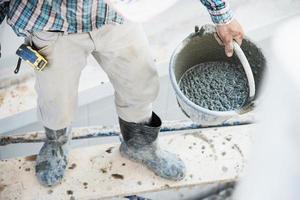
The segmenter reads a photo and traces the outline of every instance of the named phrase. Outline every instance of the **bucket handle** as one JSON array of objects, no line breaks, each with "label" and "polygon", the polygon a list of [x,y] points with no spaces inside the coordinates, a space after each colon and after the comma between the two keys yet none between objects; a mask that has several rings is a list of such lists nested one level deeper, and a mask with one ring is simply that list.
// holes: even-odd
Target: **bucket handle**
[{"label": "bucket handle", "polygon": [[252,70],[248,61],[243,51],[239,45],[236,41],[233,41],[233,47],[234,51],[239,59],[243,67],[248,81],[249,91],[249,100],[252,101],[250,100],[254,99],[255,93],[255,82]]},{"label": "bucket handle", "polygon": [[[233,49],[240,61],[242,65],[246,75],[248,83],[249,89],[249,97],[248,102],[250,102],[254,99],[255,95],[255,82],[252,70],[248,61],[243,51],[239,45],[234,39],[233,41]],[[214,35],[216,40],[221,42],[222,41],[216,31],[216,27],[212,25],[209,25],[205,28],[212,29],[214,33]],[[197,25],[195,28],[195,33],[199,32],[199,28]]]}]

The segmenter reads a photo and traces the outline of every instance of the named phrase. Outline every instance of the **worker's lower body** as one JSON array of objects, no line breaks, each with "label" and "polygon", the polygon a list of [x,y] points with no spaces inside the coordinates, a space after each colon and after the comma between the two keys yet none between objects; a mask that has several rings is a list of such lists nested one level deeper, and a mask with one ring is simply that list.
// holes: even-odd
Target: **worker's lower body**
[{"label": "worker's lower body", "polygon": [[38,116],[45,127],[47,139],[37,158],[36,174],[40,182],[45,185],[51,186],[60,183],[67,165],[68,151],[71,134],[69,128],[74,118],[77,103],[79,79],[82,70],[86,64],[87,57],[91,53],[107,74],[115,90],[115,102],[120,124],[121,132],[124,138],[120,148],[121,155],[144,164],[161,177],[173,180],[180,180],[184,177],[185,169],[184,165],[180,158],[173,154],[158,148],[157,139],[161,122],[158,116],[152,112],[152,103],[157,96],[159,88],[159,78],[149,50],[147,39],[140,25],[128,23],[121,25],[106,25],[97,30],[86,33],[64,35],[58,32],[43,32],[35,33],[29,38],[42,55],[48,60],[48,65],[44,71],[36,73],[36,82],[35,86],[38,96]]}]

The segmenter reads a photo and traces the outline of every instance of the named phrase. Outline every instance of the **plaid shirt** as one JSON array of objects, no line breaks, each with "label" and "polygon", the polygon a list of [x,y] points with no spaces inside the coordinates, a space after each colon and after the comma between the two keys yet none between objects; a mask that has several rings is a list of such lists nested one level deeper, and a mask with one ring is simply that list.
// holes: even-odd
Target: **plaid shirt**
[{"label": "plaid shirt", "polygon": [[[120,24],[123,22],[123,18],[114,11],[102,0],[9,0],[0,0],[0,24],[7,15],[7,23],[11,26],[18,36],[25,36],[32,32],[37,32],[45,30],[57,30],[72,33],[88,32],[98,28],[105,24]],[[200,0],[207,8],[211,16],[212,20],[215,24],[224,24],[230,22],[233,17],[232,13],[226,0]]]},{"label": "plaid shirt", "polygon": [[227,0],[199,0],[201,1],[203,5],[205,5],[207,9],[210,14],[212,21],[216,24],[225,24],[229,23],[233,19],[233,15],[232,10],[231,10]]}]

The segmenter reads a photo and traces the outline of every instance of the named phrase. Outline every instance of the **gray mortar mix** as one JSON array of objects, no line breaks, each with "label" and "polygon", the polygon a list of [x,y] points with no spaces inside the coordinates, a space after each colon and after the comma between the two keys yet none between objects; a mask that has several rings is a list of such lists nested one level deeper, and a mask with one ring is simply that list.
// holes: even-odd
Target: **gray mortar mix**
[{"label": "gray mortar mix", "polygon": [[238,109],[242,107],[247,101],[249,94],[249,90],[247,78],[245,74],[244,70],[241,64],[227,62],[221,61],[216,61],[214,62],[207,62],[196,65],[191,68],[184,73],[179,82],[179,86],[181,90],[187,98],[196,104],[202,107],[210,110],[219,111],[226,111]]}]

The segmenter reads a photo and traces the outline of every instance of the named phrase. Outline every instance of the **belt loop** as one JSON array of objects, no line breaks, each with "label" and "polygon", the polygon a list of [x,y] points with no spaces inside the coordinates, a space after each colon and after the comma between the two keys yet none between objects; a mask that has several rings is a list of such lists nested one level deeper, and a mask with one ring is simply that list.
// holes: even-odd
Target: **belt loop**
[{"label": "belt loop", "polygon": [[94,50],[96,50],[97,49],[96,44],[94,40],[93,35],[91,33],[93,32],[87,32],[87,35],[88,33],[90,40],[91,38],[92,44],[93,42]]},{"label": "belt loop", "polygon": [[33,45],[32,40],[33,42],[33,34],[30,34],[30,40],[29,38],[30,42],[29,40],[30,43],[31,48]]},{"label": "belt loop", "polygon": [[25,44],[31,46],[32,46],[32,33],[28,33],[25,38],[24,43]]},{"label": "belt loop", "polygon": [[29,44],[32,48],[33,45],[33,41],[32,43],[33,39],[32,40],[33,36],[33,33],[34,32],[30,31],[28,37],[25,39],[27,39],[26,44]]}]

